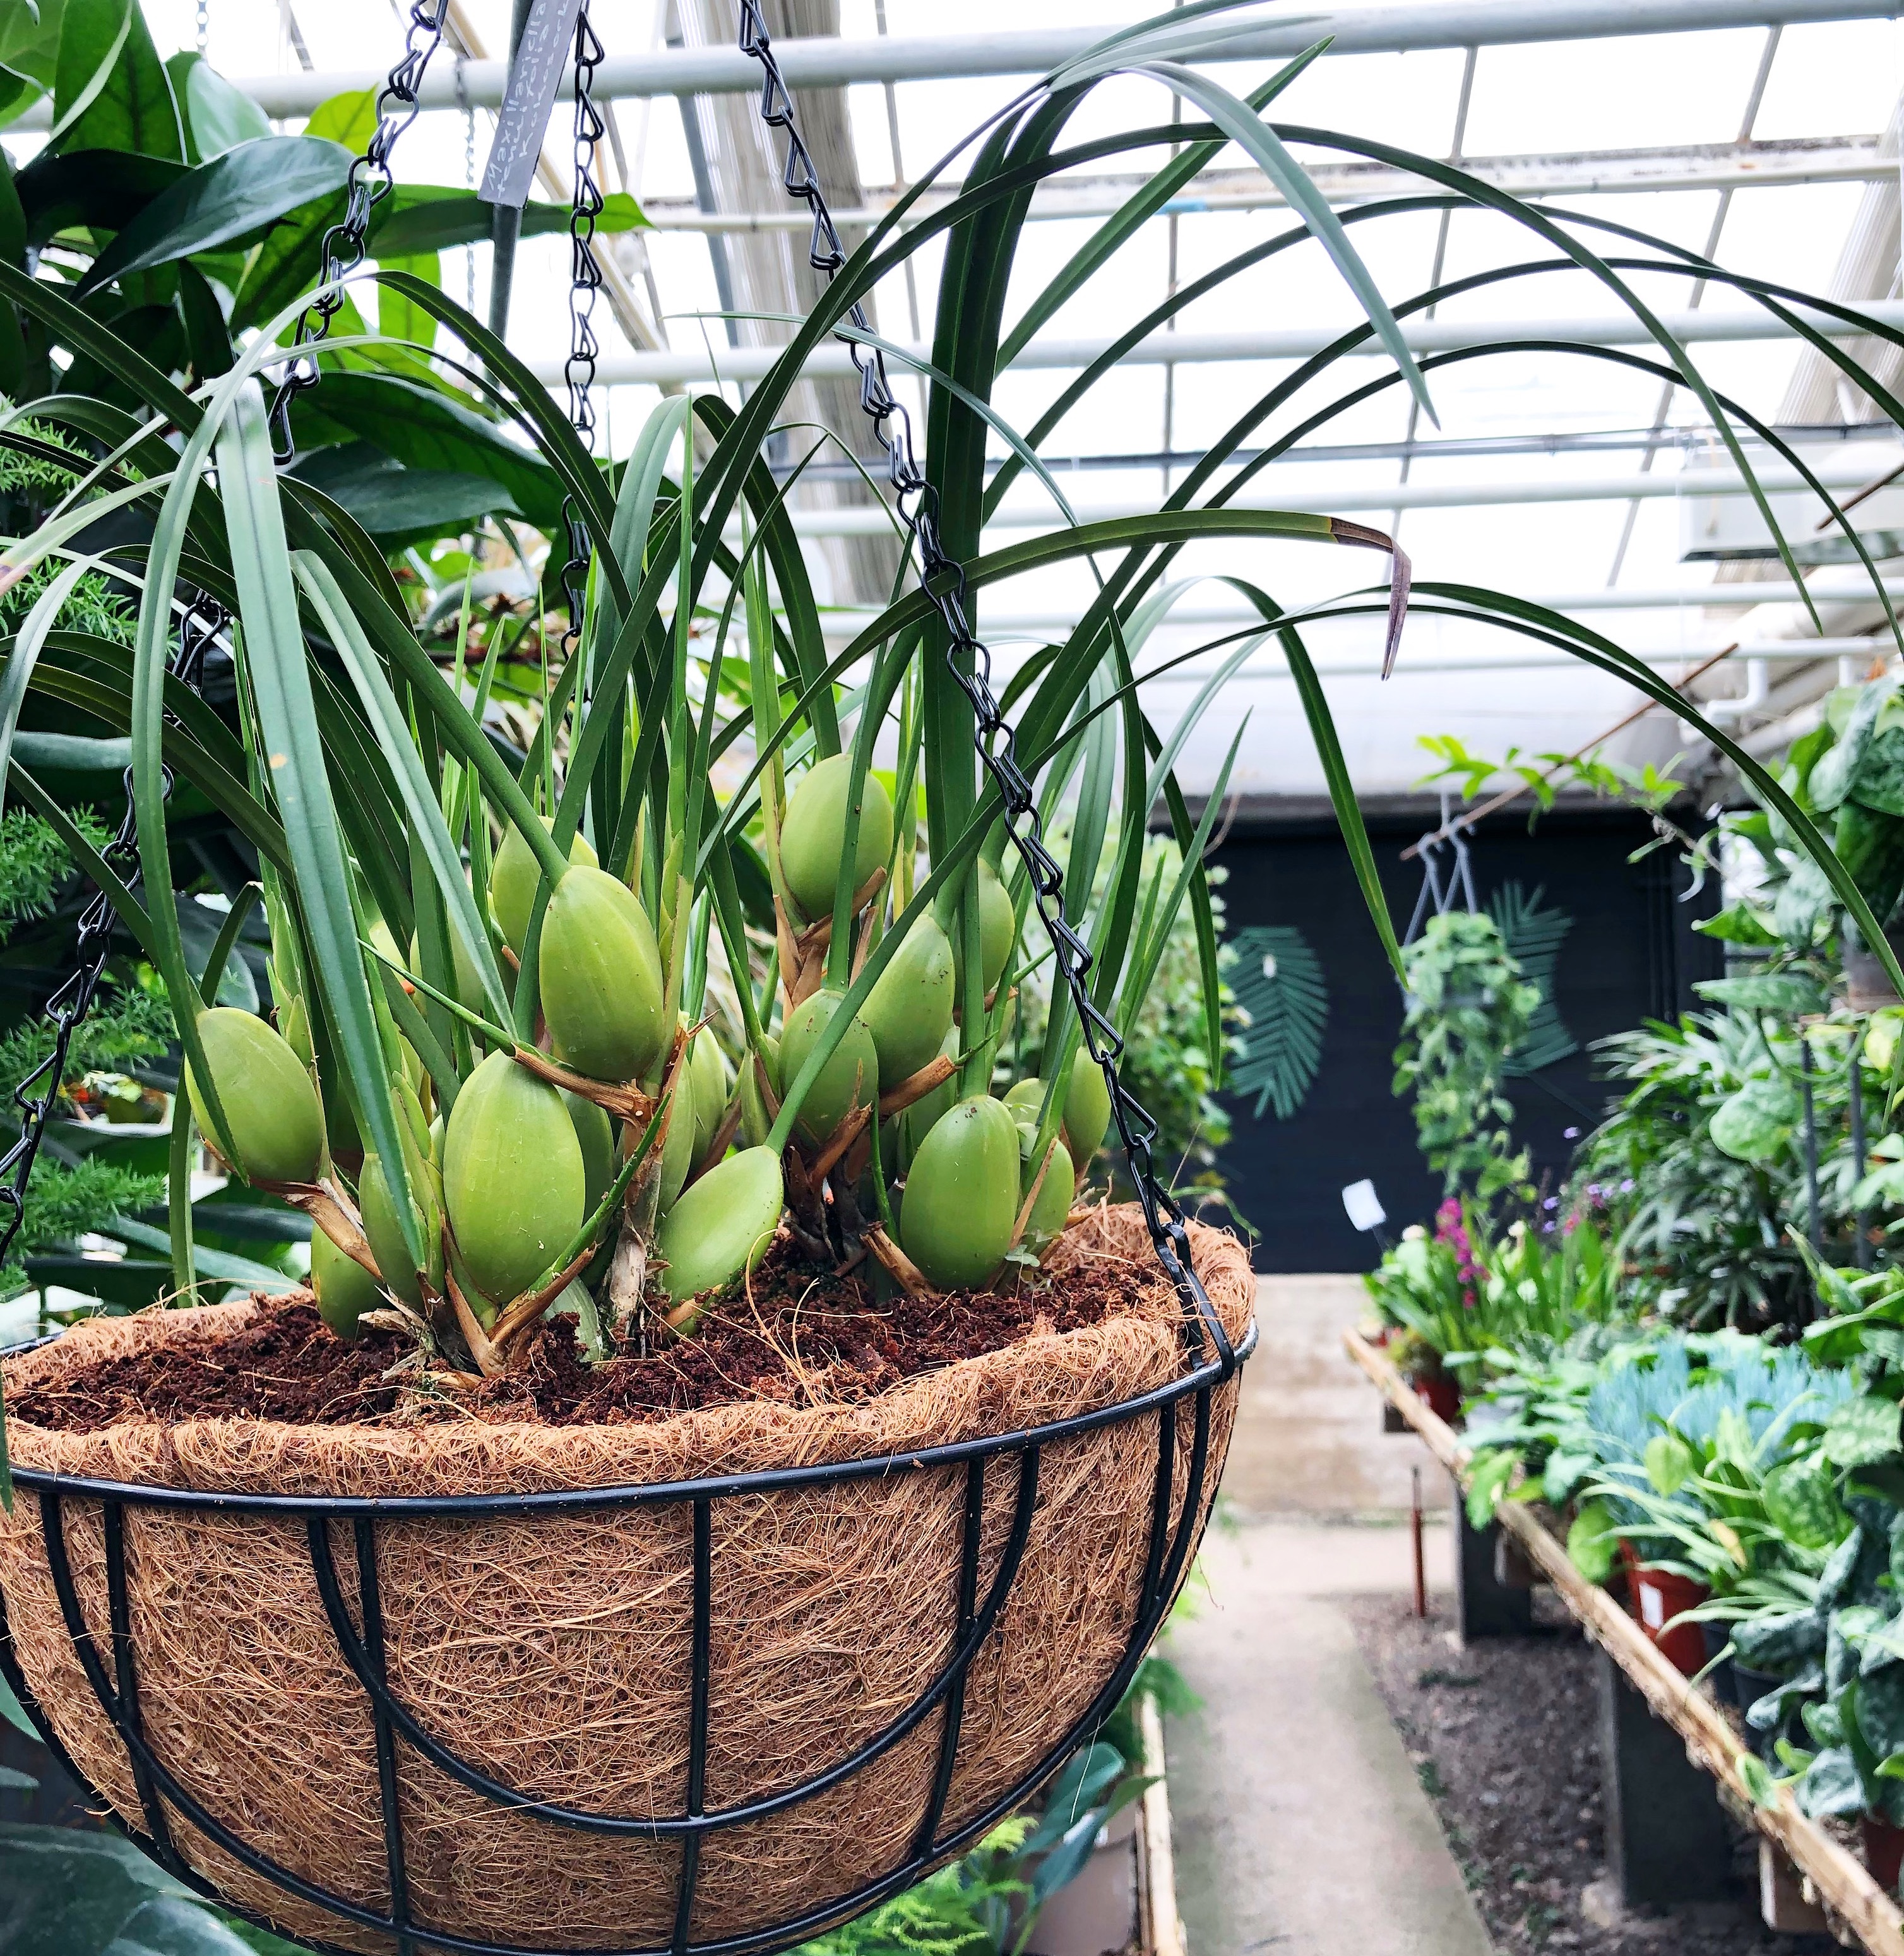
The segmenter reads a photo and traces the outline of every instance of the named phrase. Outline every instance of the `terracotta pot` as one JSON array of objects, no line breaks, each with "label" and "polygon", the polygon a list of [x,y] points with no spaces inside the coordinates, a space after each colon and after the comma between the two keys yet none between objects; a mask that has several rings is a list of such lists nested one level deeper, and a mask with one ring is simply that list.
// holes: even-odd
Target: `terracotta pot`
[{"label": "terracotta pot", "polygon": [[1415,1393],[1437,1417],[1452,1426],[1459,1417],[1461,1394],[1458,1383],[1446,1374],[1439,1374],[1412,1382]]},{"label": "terracotta pot", "polygon": [[1632,1559],[1629,1562],[1631,1607],[1644,1632],[1669,1660],[1688,1676],[1695,1675],[1707,1661],[1704,1632],[1700,1623],[1679,1623],[1667,1628],[1674,1618],[1709,1600],[1710,1592],[1706,1586],[1666,1570]]},{"label": "terracotta pot", "polygon": [[1879,1817],[1867,1814],[1861,1817],[1860,1825],[1865,1866],[1874,1880],[1890,1894],[1897,1893],[1901,1866],[1904,1866],[1904,1829]]}]

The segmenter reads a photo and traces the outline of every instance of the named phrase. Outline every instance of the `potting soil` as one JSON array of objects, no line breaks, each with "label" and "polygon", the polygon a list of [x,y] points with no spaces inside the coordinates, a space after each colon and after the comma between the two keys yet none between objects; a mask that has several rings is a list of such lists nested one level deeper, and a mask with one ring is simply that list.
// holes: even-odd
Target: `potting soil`
[{"label": "potting soil", "polygon": [[742,1293],[709,1310],[691,1338],[663,1333],[647,1355],[586,1363],[572,1318],[556,1318],[543,1325],[520,1371],[456,1394],[418,1392],[415,1371],[393,1371],[415,1349],[401,1334],[377,1330],[341,1341],[323,1323],[307,1290],[291,1293],[244,1327],[215,1342],[165,1346],[132,1356],[104,1358],[8,1396],[13,1416],[50,1431],[85,1433],[127,1422],[238,1417],[322,1426],[399,1420],[532,1421],[556,1426],[640,1422],[752,1399],[800,1406],[857,1403],[919,1373],[1001,1349],[1036,1332],[1079,1330],[1136,1311],[1163,1280],[1155,1270],[1093,1260],[1048,1276],[1036,1272],[986,1292],[875,1301],[866,1285],[802,1264],[783,1237]]}]

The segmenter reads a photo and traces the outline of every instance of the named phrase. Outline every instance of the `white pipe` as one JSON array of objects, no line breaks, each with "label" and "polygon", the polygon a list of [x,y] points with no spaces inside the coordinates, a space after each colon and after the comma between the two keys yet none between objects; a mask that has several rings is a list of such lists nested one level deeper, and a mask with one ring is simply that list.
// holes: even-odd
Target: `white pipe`
[{"label": "white pipe", "polygon": [[[1609,312],[1573,316],[1497,316],[1475,319],[1417,319],[1402,323],[1405,342],[1417,353],[1457,350],[1505,338],[1559,339],[1589,346],[1657,346],[1650,333],[1629,314]],[[1119,357],[1123,366],[1306,359],[1333,344],[1346,329],[1338,327],[1153,333]],[[783,349],[772,346],[721,348],[712,357],[705,348],[603,354],[596,370],[598,384],[667,386],[760,380],[774,367]],[[1655,317],[1682,344],[1784,340],[1798,336],[1786,323],[1754,308],[1739,312],[1662,311]],[[1013,371],[1082,368],[1105,353],[1109,339],[1036,338],[1014,360]],[[811,354],[804,371],[811,375],[850,377],[854,371],[848,347],[831,340]],[[1805,308],[1792,308],[1808,325],[1834,339],[1857,339],[1865,329]],[[1890,327],[1904,327],[1904,301],[1861,301],[1859,310],[1866,318]],[[536,377],[552,386],[563,379],[560,360],[530,361]],[[1386,358],[1382,344],[1371,335],[1352,357]],[[903,347],[909,359],[929,361],[930,347],[921,343]]]},{"label": "white pipe", "polygon": [[[1753,657],[1746,661],[1747,689],[1742,695],[1703,702],[1701,708],[1707,718],[1722,725],[1763,708],[1770,695],[1770,662],[1765,657]],[[1680,724],[1690,738],[1695,732],[1683,720]]]},{"label": "white pipe", "polygon": [[[1472,175],[1523,198],[1783,187],[1826,182],[1878,181],[1896,175],[1896,159],[1880,156],[1872,139],[1849,138],[1826,144],[1693,146],[1680,149],[1464,159],[1462,167]],[[714,235],[805,232],[812,221],[803,208],[705,212],[686,199],[643,199],[642,209],[654,229]],[[1286,197],[1256,172],[1225,171],[1200,178],[1164,208],[1167,214],[1186,215],[1288,208]],[[1319,162],[1310,159],[1310,178],[1330,203],[1345,206],[1419,191],[1426,180],[1408,172],[1384,167]],[[1040,188],[1027,213],[1031,222],[1101,219],[1121,209],[1143,181],[1133,177],[1073,188],[1067,182]],[[901,225],[908,229],[947,203],[961,187],[954,182],[909,206]],[[888,202],[834,212],[835,221],[845,229],[876,226],[889,213]]]},{"label": "white pipe", "polygon": [[[1303,11],[1288,21],[1240,27],[1220,52],[1199,52],[1198,61],[1287,59],[1329,38],[1334,53],[1368,53],[1525,43],[1896,17],[1897,0],[1404,0],[1401,3]],[[785,79],[796,89],[938,79],[1039,76],[1083,54],[1120,27],[1101,26],[938,36],[793,39],[774,45]],[[761,85],[758,65],[733,47],[713,46],[610,55],[596,70],[593,92],[597,101],[752,90]],[[384,70],[369,68],[238,77],[238,86],[274,118],[299,118],[336,93],[381,87]],[[498,107],[506,78],[504,63],[493,60],[462,63],[463,96],[459,96],[455,62],[440,55],[428,70],[419,96],[424,108]],[[11,125],[21,131],[49,127],[49,105],[41,102]]]},{"label": "white pipe", "polygon": [[[1729,470],[1703,470],[1544,478],[1492,478],[1469,483],[1291,487],[1279,497],[1256,487],[1229,506],[1241,509],[1303,509],[1332,514],[1670,497],[1682,494],[1741,496],[1750,493],[1744,479]],[[812,538],[891,535],[894,519],[884,506],[793,512],[796,534]],[[1888,450],[1878,462],[1862,456],[1827,460],[1814,472],[1828,489],[1864,487],[1897,459]],[[1054,508],[1010,503],[986,522],[985,531],[1051,533],[1066,526]],[[1158,503],[1131,500],[1073,506],[1080,522],[1155,514]],[[1810,492],[1802,478],[1782,465],[1759,472],[1760,487],[1771,495]],[[1660,601],[1675,604],[1687,601],[1687,593],[1679,590]],[[1606,601],[1619,608],[1625,601],[1610,593]],[[1742,599],[1745,602],[1776,601],[1766,598]],[[1782,588],[1795,600],[1798,594],[1789,585]]]}]

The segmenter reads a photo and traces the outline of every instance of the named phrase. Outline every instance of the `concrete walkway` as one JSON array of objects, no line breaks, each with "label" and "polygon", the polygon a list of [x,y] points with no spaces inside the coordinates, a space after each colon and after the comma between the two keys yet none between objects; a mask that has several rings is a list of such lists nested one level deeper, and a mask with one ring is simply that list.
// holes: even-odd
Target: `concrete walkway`
[{"label": "concrete walkway", "polygon": [[[1206,1539],[1190,1617],[1173,1627],[1165,1648],[1203,1701],[1202,1712],[1169,1721],[1167,1749],[1180,1909],[1192,1956],[1489,1956],[1489,1942],[1415,1772],[1376,1692],[1337,1599],[1351,1593],[1408,1590],[1412,1564],[1407,1531],[1395,1511],[1408,1501],[1409,1469],[1426,1459],[1412,1437],[1382,1435],[1376,1398],[1340,1352],[1340,1327],[1361,1314],[1360,1283],[1328,1277],[1265,1281],[1259,1304],[1263,1345],[1247,1371],[1242,1414],[1226,1481],[1226,1516]],[[1423,1486],[1435,1522],[1427,1534],[1430,1585],[1444,1592],[1452,1585],[1445,1477],[1430,1463]]]}]

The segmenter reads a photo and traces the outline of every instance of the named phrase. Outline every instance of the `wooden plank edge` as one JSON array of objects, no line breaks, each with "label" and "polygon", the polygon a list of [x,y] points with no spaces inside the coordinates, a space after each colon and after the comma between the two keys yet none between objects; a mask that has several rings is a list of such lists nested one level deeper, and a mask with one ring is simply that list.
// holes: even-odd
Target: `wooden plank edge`
[{"label": "wooden plank edge", "polygon": [[[1740,1766],[1748,1749],[1709,1698],[1666,1659],[1614,1599],[1581,1576],[1562,1543],[1528,1503],[1504,1500],[1496,1509],[1499,1522],[1518,1541],[1586,1630],[1619,1664],[1655,1713],[1680,1734],[1692,1762],[1716,1778],[1735,1797],[1758,1829],[1778,1843],[1874,1956],[1904,1956],[1904,1913],[1859,1860],[1798,1811],[1789,1790],[1780,1789],[1770,1806],[1754,1800]],[[1352,1358],[1442,1463],[1464,1485],[1468,1453],[1453,1428],[1436,1415],[1404,1380],[1382,1350],[1352,1329],[1344,1333],[1344,1346]]]},{"label": "wooden plank edge", "polygon": [[1141,1947],[1155,1956],[1186,1956],[1185,1939],[1177,1907],[1174,1875],[1174,1854],[1166,1779],[1162,1724],[1155,1699],[1146,1693],[1140,1702],[1140,1720],[1145,1771],[1152,1781],[1142,1796],[1140,1824],[1145,1875],[1142,1894],[1147,1920],[1140,1925]]}]

